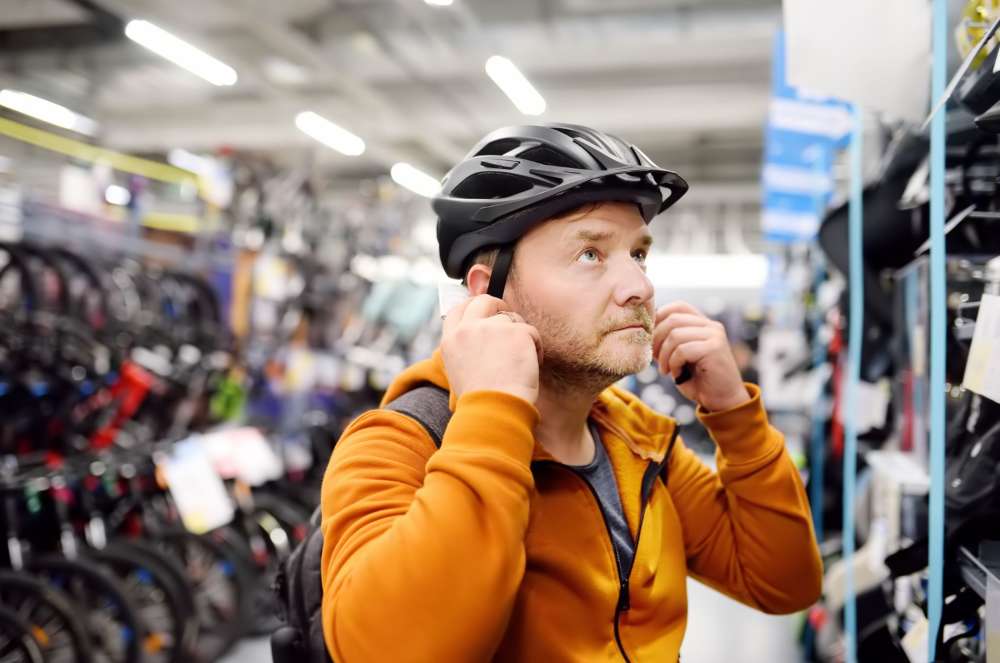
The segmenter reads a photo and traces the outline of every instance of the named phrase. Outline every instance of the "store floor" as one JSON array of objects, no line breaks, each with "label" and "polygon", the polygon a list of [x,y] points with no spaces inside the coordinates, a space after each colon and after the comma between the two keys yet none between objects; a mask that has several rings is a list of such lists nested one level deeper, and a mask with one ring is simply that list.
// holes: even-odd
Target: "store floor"
[{"label": "store floor", "polygon": [[689,615],[688,628],[682,648],[681,660],[687,663],[716,663],[726,661],[781,663],[798,663],[802,660],[796,641],[800,617],[767,615],[740,604],[689,578],[688,583]]},{"label": "store floor", "polygon": [[[694,581],[688,580],[689,604],[689,624],[682,651],[682,660],[686,663],[716,663],[727,661],[782,663],[799,663],[801,659],[796,644],[798,618],[793,616],[776,617],[763,614],[740,604]],[[269,644],[266,638],[242,641],[221,663],[271,663]]]},{"label": "store floor", "polygon": [[272,663],[270,648],[269,638],[265,637],[246,639],[242,641],[225,656],[218,663]]}]

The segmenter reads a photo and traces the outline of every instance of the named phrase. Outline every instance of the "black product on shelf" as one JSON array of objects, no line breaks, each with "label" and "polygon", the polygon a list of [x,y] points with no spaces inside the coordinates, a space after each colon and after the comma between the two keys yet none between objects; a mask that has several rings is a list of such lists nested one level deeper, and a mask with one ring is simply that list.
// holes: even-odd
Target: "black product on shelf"
[{"label": "black product on shelf", "polygon": [[965,106],[977,114],[983,113],[1000,100],[1000,75],[993,73],[1000,49],[994,48],[979,68],[967,75],[959,85],[957,91],[959,101]]}]

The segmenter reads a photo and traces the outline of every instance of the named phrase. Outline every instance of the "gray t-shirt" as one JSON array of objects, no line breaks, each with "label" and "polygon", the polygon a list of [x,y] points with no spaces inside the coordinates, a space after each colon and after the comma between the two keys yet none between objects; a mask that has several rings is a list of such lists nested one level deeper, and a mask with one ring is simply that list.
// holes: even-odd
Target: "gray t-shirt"
[{"label": "gray t-shirt", "polygon": [[620,579],[624,579],[629,571],[635,554],[635,545],[625,517],[613,468],[600,438],[599,432],[594,422],[588,422],[595,444],[595,456],[592,462],[584,466],[568,466],[588,483],[595,493],[606,521],[607,526],[616,555]]}]

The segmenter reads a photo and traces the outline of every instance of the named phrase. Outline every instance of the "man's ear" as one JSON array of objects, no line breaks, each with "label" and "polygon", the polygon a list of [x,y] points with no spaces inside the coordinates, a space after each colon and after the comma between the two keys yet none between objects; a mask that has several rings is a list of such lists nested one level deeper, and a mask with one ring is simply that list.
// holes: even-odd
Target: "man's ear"
[{"label": "man's ear", "polygon": [[475,264],[468,270],[466,281],[470,296],[474,297],[486,293],[487,291],[492,272],[489,266],[482,264]]}]

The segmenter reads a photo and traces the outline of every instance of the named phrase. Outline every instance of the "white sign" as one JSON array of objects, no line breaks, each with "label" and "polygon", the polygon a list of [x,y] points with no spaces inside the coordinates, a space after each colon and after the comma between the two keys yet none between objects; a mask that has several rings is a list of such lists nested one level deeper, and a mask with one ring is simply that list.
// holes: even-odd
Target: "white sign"
[{"label": "white sign", "polygon": [[195,534],[202,534],[228,524],[234,516],[234,506],[205,446],[199,436],[193,436],[175,444],[170,454],[163,456],[157,462],[186,529]]},{"label": "white sign", "polygon": [[984,295],[981,300],[972,343],[966,366],[963,387],[1000,404],[1000,296]]},{"label": "white sign", "polygon": [[256,427],[242,427],[215,431],[201,436],[201,442],[218,475],[225,479],[237,479],[252,486],[257,486],[281,478],[284,469],[282,462],[264,436]]}]

